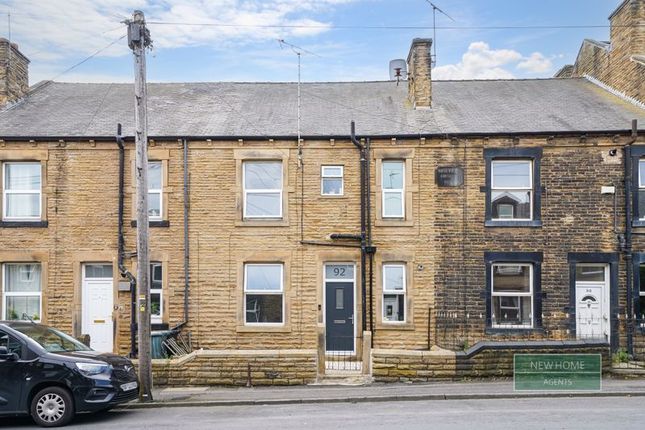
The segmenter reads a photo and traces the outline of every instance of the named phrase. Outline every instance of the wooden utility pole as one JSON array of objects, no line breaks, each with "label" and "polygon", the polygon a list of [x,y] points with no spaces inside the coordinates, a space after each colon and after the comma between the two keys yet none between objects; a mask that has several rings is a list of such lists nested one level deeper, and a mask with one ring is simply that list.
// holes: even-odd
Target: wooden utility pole
[{"label": "wooden utility pole", "polygon": [[135,91],[135,135],[136,153],[135,174],[136,178],[137,238],[137,295],[138,317],[138,350],[139,378],[140,386],[139,393],[140,401],[145,402],[152,401],[151,335],[150,317],[150,269],[148,235],[149,225],[148,202],[148,162],[147,147],[148,143],[147,128],[147,103],[146,64],[145,51],[152,43],[146,26],[143,12],[136,10],[133,14],[133,19],[127,21],[128,27],[128,43],[133,52],[134,57]]}]

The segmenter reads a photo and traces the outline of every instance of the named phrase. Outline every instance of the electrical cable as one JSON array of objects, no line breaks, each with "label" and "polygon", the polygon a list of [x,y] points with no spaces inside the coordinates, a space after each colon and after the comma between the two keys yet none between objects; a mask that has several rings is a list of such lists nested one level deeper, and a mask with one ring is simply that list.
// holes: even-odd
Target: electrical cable
[{"label": "electrical cable", "polygon": [[65,70],[59,73],[53,77],[48,80],[52,81],[65,74],[73,70],[91,59],[95,57],[102,52],[114,45],[121,40],[128,36],[125,34],[102,48],[96,51],[89,56],[77,63]]},{"label": "electrical cable", "polygon": [[[265,28],[308,29],[351,29],[370,30],[430,30],[434,27],[428,26],[368,25],[345,25],[323,24],[241,24],[227,23],[205,22],[183,22],[161,21],[148,21],[147,24],[152,25],[202,26],[213,27]],[[436,30],[521,30],[528,29],[532,30],[553,29],[582,29],[605,28],[630,28],[645,27],[645,24],[621,25],[613,25],[606,24],[600,25],[588,24],[581,24],[579,25],[517,25],[481,26],[437,26]]]}]

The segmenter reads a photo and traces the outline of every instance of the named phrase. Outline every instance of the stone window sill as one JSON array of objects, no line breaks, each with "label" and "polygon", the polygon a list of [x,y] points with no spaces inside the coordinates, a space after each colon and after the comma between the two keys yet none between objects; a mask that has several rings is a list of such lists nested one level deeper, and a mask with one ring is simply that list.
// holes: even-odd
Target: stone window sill
[{"label": "stone window sill", "polygon": [[48,228],[48,221],[0,221],[0,228]]},{"label": "stone window sill", "polygon": [[508,221],[490,220],[486,220],[484,225],[487,227],[530,227],[534,228],[538,227],[542,227],[542,220],[520,221]]},{"label": "stone window sill", "polygon": [[270,220],[256,219],[247,219],[243,220],[234,222],[236,227],[289,227],[289,221],[284,219],[280,220],[276,220],[274,219]]},{"label": "stone window sill", "polygon": [[236,332],[241,333],[290,333],[292,328],[288,325],[284,325],[282,326],[236,326]]},{"label": "stone window sill", "polygon": [[395,219],[384,219],[380,218],[375,220],[375,226],[380,227],[413,227],[414,225],[413,220]]},{"label": "stone window sill", "polygon": [[392,331],[411,331],[415,330],[414,324],[410,323],[399,323],[401,324],[393,323],[387,323],[379,322],[376,327],[377,330]]},{"label": "stone window sill", "polygon": [[[149,227],[154,228],[165,228],[169,227],[169,221],[165,220],[161,220],[163,221],[149,221]],[[131,227],[137,227],[137,221],[132,219],[131,223]]]}]

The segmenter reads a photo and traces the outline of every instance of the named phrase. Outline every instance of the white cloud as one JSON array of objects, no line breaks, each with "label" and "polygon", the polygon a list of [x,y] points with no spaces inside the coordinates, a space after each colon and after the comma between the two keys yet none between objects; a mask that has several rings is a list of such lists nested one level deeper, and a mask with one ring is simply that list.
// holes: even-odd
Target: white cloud
[{"label": "white cloud", "polygon": [[[12,39],[20,44],[21,50],[32,60],[31,69],[37,75],[44,75],[47,70],[63,70],[75,62],[95,52],[126,33],[126,27],[121,22],[131,16],[132,10],[139,9],[144,11],[150,28],[155,49],[204,46],[222,49],[230,49],[272,39],[309,36],[314,36],[328,30],[330,24],[316,18],[316,14],[328,11],[339,5],[364,0],[125,0],[0,0],[0,12],[9,11],[12,15]],[[127,55],[129,51],[124,40],[99,53],[96,57],[111,58]],[[209,26],[154,24],[154,22],[193,23],[221,23],[240,26]],[[300,25],[314,26],[314,28],[282,27]],[[260,24],[264,27],[251,27]]]},{"label": "white cloud", "polygon": [[542,74],[551,70],[552,66],[551,61],[538,52],[533,53],[529,57],[525,57],[518,51],[507,49],[491,49],[488,43],[481,41],[470,43],[467,51],[463,55],[461,61],[455,64],[439,66],[433,69],[433,79],[444,80],[487,79],[511,79],[516,76],[508,69],[513,66],[521,71],[536,74]]},{"label": "white cloud", "polygon": [[537,73],[544,73],[552,70],[553,66],[552,61],[539,52],[534,52],[527,58],[518,64],[516,68],[524,70],[528,72]]}]

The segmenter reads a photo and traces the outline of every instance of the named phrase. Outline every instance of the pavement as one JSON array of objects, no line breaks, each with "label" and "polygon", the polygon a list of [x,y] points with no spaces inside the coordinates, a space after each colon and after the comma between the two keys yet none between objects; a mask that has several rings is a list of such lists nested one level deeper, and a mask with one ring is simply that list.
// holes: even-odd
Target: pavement
[{"label": "pavement", "polygon": [[213,406],[276,405],[330,403],[344,403],[436,400],[503,399],[571,397],[645,397],[645,379],[619,379],[603,378],[601,390],[577,392],[565,391],[535,392],[514,392],[512,379],[475,381],[418,383],[411,384],[399,383],[374,383],[360,386],[316,385],[285,387],[184,387],[159,388],[153,390],[154,402],[144,403],[132,402],[119,408],[124,409],[137,409],[165,407]]}]

